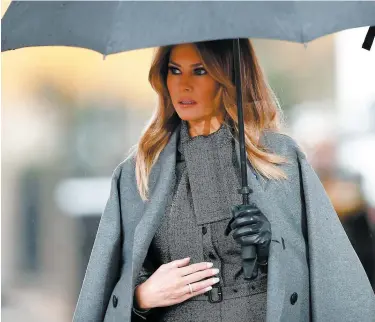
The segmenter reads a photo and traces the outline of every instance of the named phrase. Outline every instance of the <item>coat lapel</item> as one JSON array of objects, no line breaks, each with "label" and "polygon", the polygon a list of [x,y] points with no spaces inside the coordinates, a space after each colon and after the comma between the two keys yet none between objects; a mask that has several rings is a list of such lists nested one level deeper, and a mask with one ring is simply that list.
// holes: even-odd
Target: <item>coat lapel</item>
[{"label": "coat lapel", "polygon": [[150,200],[139,206],[143,211],[142,216],[135,230],[133,248],[133,254],[132,258],[133,262],[133,287],[137,276],[136,275],[140,270],[152,240],[163,218],[167,201],[167,197],[174,185],[175,179],[176,151],[179,134],[179,130],[180,126],[179,125],[173,133],[168,143],[161,153],[150,174],[149,189],[149,199]]},{"label": "coat lapel", "polygon": [[[167,200],[170,190],[174,186],[175,178],[176,153],[180,126],[178,126],[172,135],[169,141],[152,170],[150,176],[150,200],[139,207],[144,209],[142,217],[135,230],[134,237],[132,262],[133,261],[133,288],[138,273],[147,254],[148,249],[155,234],[163,218]],[[248,184],[253,191],[250,195],[250,201],[255,203],[258,207],[266,216],[271,223],[272,231],[272,239],[268,264],[267,307],[267,322],[280,321],[283,306],[285,289],[285,267],[284,262],[286,258],[279,227],[280,213],[277,206],[271,203],[265,194],[261,185],[254,175],[250,162],[247,162],[247,168]],[[240,164],[239,142],[235,139],[235,147],[238,164]]]}]

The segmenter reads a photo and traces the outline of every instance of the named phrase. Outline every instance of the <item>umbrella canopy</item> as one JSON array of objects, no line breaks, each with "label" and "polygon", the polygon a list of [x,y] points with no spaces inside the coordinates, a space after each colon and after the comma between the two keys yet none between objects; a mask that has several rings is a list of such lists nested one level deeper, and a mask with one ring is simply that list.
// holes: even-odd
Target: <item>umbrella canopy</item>
[{"label": "umbrella canopy", "polygon": [[333,1],[329,2],[313,1],[190,1],[71,1],[12,1],[2,20],[2,51],[33,46],[49,46],[54,45],[73,46],[91,49],[105,55],[136,49],[172,44],[229,38],[266,38],[305,43],[325,35],[350,28],[375,25],[375,3],[366,1]]}]

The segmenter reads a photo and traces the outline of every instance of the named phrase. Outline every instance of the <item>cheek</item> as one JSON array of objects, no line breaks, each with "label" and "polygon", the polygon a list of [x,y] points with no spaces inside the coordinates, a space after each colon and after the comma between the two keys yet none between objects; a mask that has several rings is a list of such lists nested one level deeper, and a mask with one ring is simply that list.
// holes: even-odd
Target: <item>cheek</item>
[{"label": "cheek", "polygon": [[171,97],[172,97],[174,90],[173,82],[171,78],[169,77],[167,77],[167,81],[166,82],[167,88]]},{"label": "cheek", "polygon": [[212,100],[216,96],[218,89],[218,84],[215,82],[207,82],[202,86],[201,87],[202,91],[202,95],[204,95],[205,99],[210,100]]}]

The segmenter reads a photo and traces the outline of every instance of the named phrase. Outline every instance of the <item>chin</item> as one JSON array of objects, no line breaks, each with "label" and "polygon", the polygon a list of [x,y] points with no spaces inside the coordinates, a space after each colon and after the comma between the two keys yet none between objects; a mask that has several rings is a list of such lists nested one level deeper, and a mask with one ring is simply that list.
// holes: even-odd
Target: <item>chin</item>
[{"label": "chin", "polygon": [[206,115],[199,114],[193,111],[180,111],[176,110],[177,113],[181,120],[188,121],[198,121],[204,118],[205,116]]},{"label": "chin", "polygon": [[188,122],[194,121],[198,121],[203,118],[200,116],[194,116],[183,114],[185,115],[179,115],[180,119]]}]

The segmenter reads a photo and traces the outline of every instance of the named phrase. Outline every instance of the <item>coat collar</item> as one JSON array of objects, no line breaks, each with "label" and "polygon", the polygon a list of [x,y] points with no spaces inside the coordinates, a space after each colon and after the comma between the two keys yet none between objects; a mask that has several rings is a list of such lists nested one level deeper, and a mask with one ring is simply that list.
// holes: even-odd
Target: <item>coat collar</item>
[{"label": "coat collar", "polygon": [[[160,155],[150,174],[150,200],[136,208],[143,209],[139,223],[135,229],[133,247],[133,288],[137,275],[141,268],[152,240],[162,220],[167,201],[165,196],[169,195],[170,189],[174,186],[175,180],[175,171],[177,147],[180,137],[181,124],[179,124],[173,133],[168,143]],[[248,185],[254,191],[250,196],[251,202],[254,202],[270,221],[272,229],[272,239],[268,264],[267,307],[267,322],[275,321],[279,321],[282,313],[285,291],[285,271],[286,252],[282,245],[281,234],[281,229],[278,224],[277,217],[283,215],[277,211],[278,207],[270,201],[257,178],[253,174],[252,168],[250,162],[247,162],[247,169]],[[240,163],[240,153],[239,142],[235,138],[235,148],[238,161]]]}]

